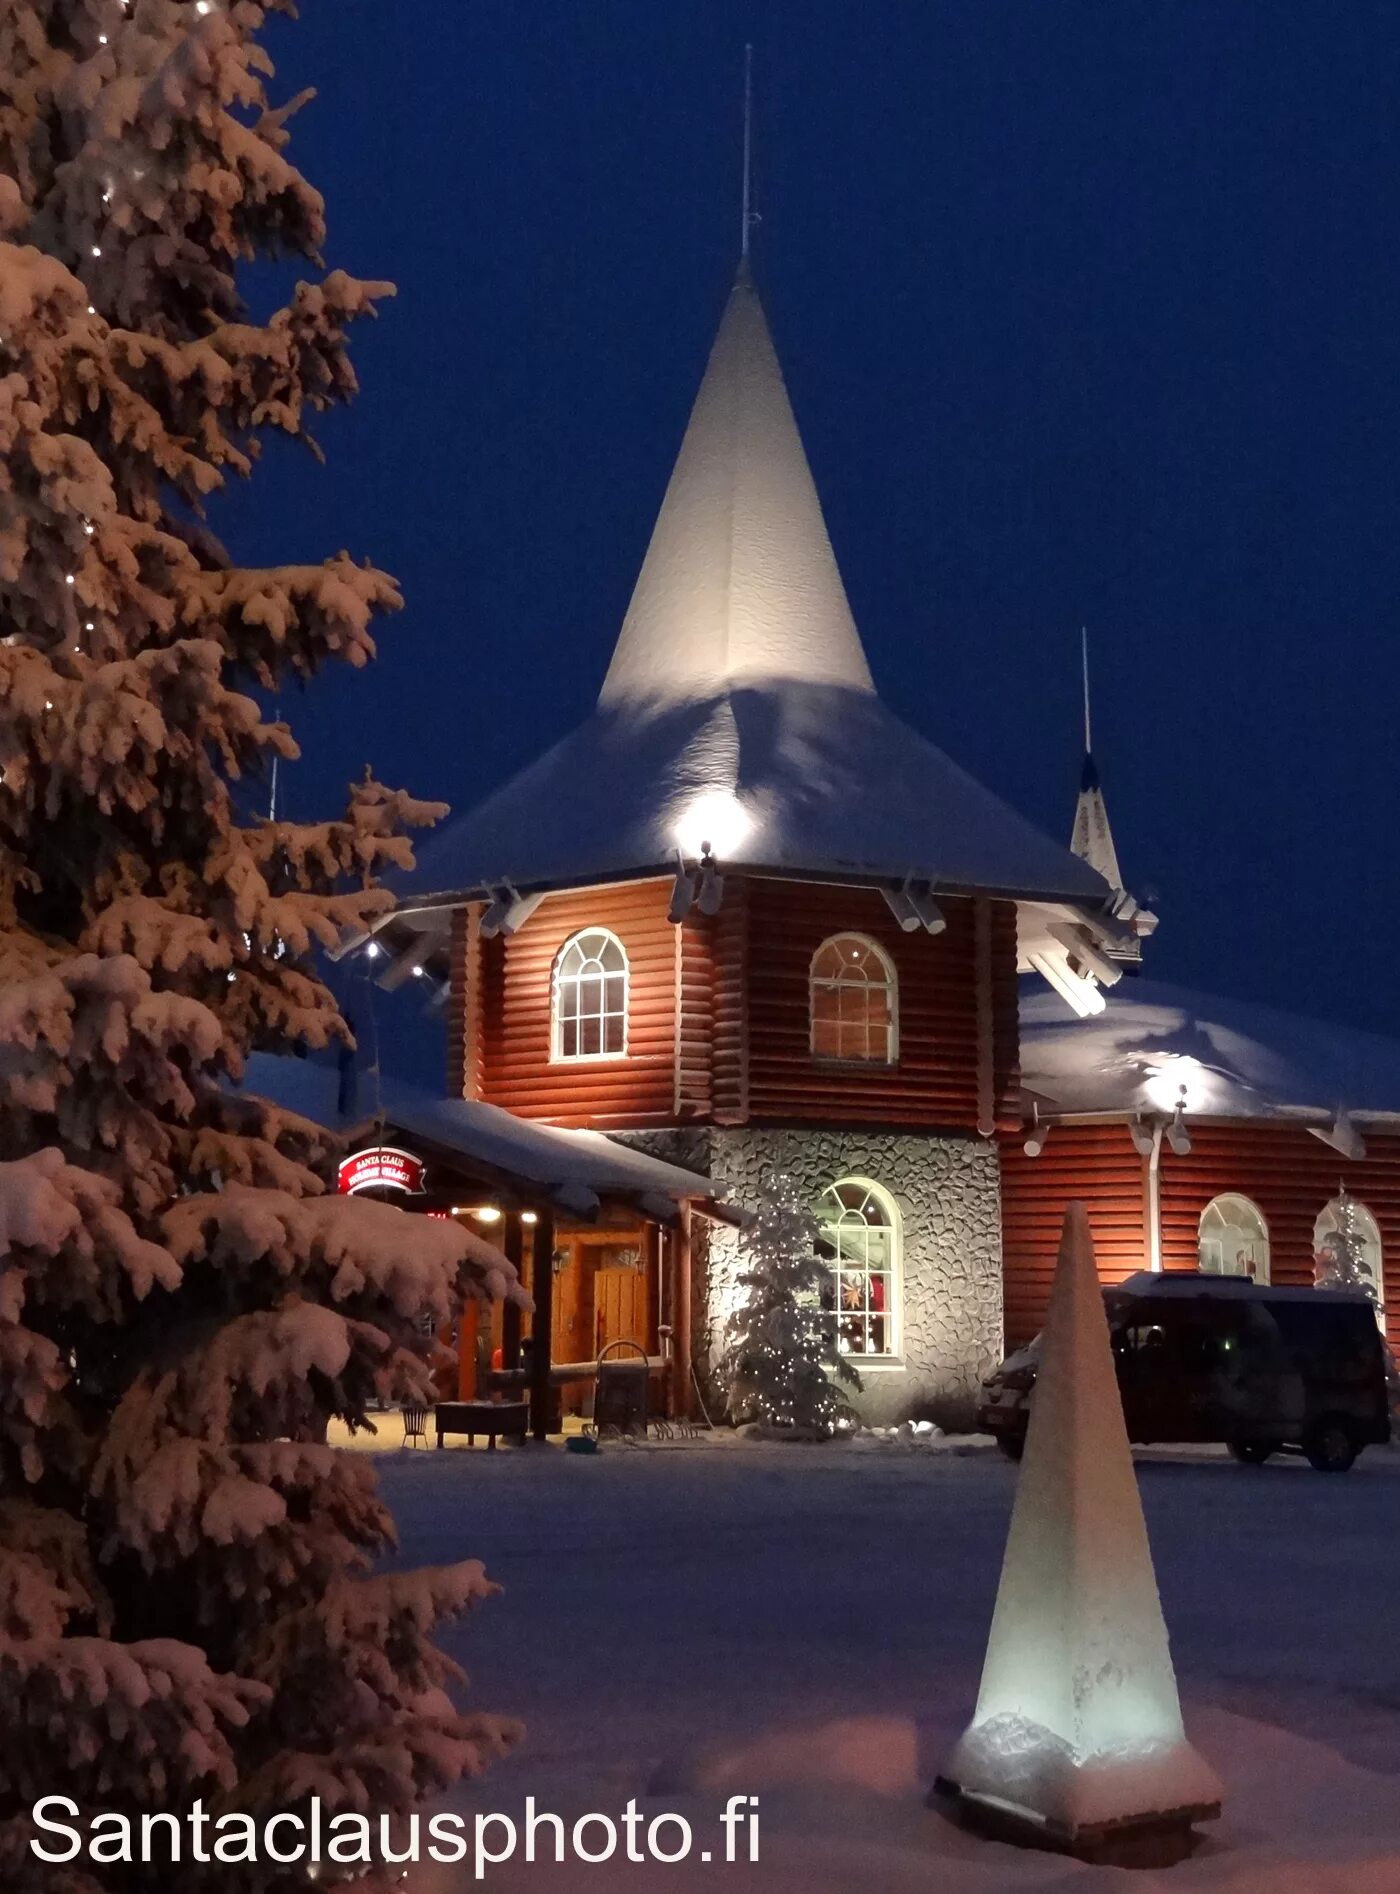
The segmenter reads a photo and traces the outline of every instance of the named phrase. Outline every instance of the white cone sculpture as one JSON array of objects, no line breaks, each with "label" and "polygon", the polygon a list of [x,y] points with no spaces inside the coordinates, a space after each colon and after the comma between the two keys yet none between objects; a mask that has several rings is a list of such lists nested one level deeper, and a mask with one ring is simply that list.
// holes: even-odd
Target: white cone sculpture
[{"label": "white cone sculpture", "polygon": [[1075,1848],[1082,1839],[1143,1827],[1182,1826],[1218,1813],[1222,1784],[1185,1738],[1172,1662],[1123,1415],[1087,1211],[1076,1201],[1067,1210],[1040,1357],[1027,1438],[974,1721],[951,1756],[940,1785],[969,1803],[1004,1813],[1052,1846]]}]

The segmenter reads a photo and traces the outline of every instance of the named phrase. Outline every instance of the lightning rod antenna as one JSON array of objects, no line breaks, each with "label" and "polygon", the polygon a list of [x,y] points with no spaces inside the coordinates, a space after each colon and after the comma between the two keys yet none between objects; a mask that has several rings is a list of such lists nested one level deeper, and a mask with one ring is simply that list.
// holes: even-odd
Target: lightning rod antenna
[{"label": "lightning rod antenna", "polygon": [[745,74],[744,97],[742,208],[741,225],[741,257],[747,258],[750,251],[751,228],[755,218],[752,208],[752,93],[753,47],[750,42],[745,48]]},{"label": "lightning rod antenna", "polygon": [[1084,741],[1086,756],[1092,752],[1090,688],[1087,627],[1081,627],[1081,654],[1083,693]]}]

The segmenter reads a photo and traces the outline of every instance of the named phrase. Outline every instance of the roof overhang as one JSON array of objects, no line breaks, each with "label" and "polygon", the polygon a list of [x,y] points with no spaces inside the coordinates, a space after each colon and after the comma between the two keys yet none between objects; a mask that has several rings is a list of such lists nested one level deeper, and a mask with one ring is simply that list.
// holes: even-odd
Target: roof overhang
[{"label": "roof overhang", "polygon": [[[1110,985],[1122,972],[1107,956],[1129,937],[1113,911],[1113,898],[1107,891],[1103,903],[1074,902],[1050,893],[960,884],[925,875],[900,875],[856,869],[827,870],[718,863],[720,871],[762,880],[872,891],[896,898],[913,878],[938,901],[981,898],[1014,902],[1018,910],[1018,971],[1036,970],[1040,955],[1052,957],[1076,981],[1099,975]],[[371,945],[385,962],[374,978],[385,990],[394,990],[417,978],[427,979],[429,1003],[443,1003],[453,914],[474,902],[496,910],[501,920],[492,931],[510,935],[550,896],[670,881],[677,871],[674,861],[605,877],[584,877],[538,885],[504,881],[406,898],[369,928],[346,937],[331,958],[340,959]]]}]

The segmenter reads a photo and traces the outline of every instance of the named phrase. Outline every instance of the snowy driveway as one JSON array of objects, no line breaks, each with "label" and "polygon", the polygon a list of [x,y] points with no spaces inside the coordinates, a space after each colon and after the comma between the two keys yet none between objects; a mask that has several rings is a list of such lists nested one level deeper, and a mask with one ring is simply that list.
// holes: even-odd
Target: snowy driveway
[{"label": "snowy driveway", "polygon": [[[652,1784],[660,1807],[719,1783],[772,1790],[761,1870],[602,1869],[610,1885],[785,1890],[784,1859],[791,1856],[792,1886],[836,1888],[916,1885],[930,1845],[943,1850],[931,1886],[949,1889],[1154,1886],[1158,1880],[972,1846],[919,1809],[913,1782],[927,1780],[972,1705],[1016,1473],[994,1453],[884,1446],[780,1447],[726,1442],[609,1450],[594,1459],[545,1450],[399,1455],[378,1462],[410,1564],[479,1557],[507,1592],[449,1640],[472,1674],[471,1703],[522,1716],[528,1745],[481,1787],[484,1804],[505,1809],[533,1792],[544,1807],[617,1809]],[[1209,1854],[1161,1879],[1164,1887],[1294,1888],[1276,1854],[1260,1855],[1261,1829],[1303,1821],[1324,1850],[1295,1886],[1331,1894],[1329,1860],[1344,1846],[1337,1891],[1400,1889],[1400,1451],[1370,1451],[1348,1477],[1326,1477],[1292,1461],[1248,1471],[1216,1456],[1143,1456],[1139,1473],[1189,1728],[1236,1792]],[[877,1883],[832,1847],[815,1882],[809,1852],[812,1792],[868,1868],[870,1822],[889,1846]],[[502,1869],[489,1878],[494,1887],[598,1885],[599,1869]],[[1302,1777],[1334,1816],[1299,1816]],[[865,1718],[855,1737],[836,1726]]]}]

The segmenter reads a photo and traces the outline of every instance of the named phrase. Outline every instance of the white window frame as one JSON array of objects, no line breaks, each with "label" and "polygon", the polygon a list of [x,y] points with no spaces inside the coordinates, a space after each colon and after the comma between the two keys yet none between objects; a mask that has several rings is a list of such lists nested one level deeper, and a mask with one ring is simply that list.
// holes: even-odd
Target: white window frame
[{"label": "white window frame", "polygon": [[[1384,1264],[1384,1249],[1377,1218],[1364,1202],[1348,1193],[1358,1225],[1367,1244],[1369,1256],[1373,1263],[1377,1298],[1376,1312],[1378,1325],[1383,1335],[1386,1330],[1385,1314],[1386,1298]],[[1323,1239],[1340,1228],[1341,1197],[1333,1197],[1322,1209],[1315,1220],[1313,1234],[1313,1252],[1316,1257]]]},{"label": "white window frame", "polygon": [[1205,1273],[1245,1280],[1238,1271],[1207,1265],[1205,1246],[1208,1240],[1219,1246],[1219,1238],[1207,1237],[1205,1229],[1206,1218],[1214,1211],[1224,1216],[1223,1207],[1242,1206],[1258,1224],[1260,1235],[1249,1239],[1252,1243],[1262,1245],[1262,1256],[1256,1254],[1253,1280],[1266,1287],[1271,1282],[1271,1240],[1267,1220],[1258,1204],[1240,1192],[1224,1192],[1216,1195],[1203,1207],[1198,1220],[1198,1267]]},{"label": "white window frame", "polygon": [[[809,1050],[813,1058],[852,1067],[887,1067],[897,1064],[899,1055],[899,984],[897,971],[888,953],[876,940],[855,930],[843,930],[824,939],[815,950],[809,964],[808,988]],[[817,1028],[816,995],[821,990],[847,990],[870,994],[881,990],[887,995],[889,1016],[885,1054],[847,1054],[819,1051],[816,1044]],[[847,942],[858,945],[873,955],[884,973],[883,981],[866,978],[844,980],[837,976],[817,973],[818,963],[829,950]],[[867,1039],[871,1030],[867,1022]]]},{"label": "white window frame", "polygon": [[[873,1179],[849,1174],[838,1178],[822,1192],[814,1212],[823,1240],[835,1244],[838,1256],[829,1266],[834,1279],[835,1299],[834,1316],[839,1328],[842,1267],[839,1239],[833,1237],[839,1223],[831,1213],[836,1210],[842,1190],[859,1190],[875,1201],[885,1218],[884,1224],[873,1226],[890,1231],[889,1267],[887,1271],[871,1270],[866,1261],[862,1273],[867,1276],[883,1274],[888,1277],[887,1307],[882,1311],[887,1329],[885,1350],[878,1354],[851,1353],[846,1357],[862,1373],[869,1369],[902,1368],[904,1281],[903,1256],[903,1225],[899,1207],[891,1192]],[[847,1216],[855,1217],[849,1206],[840,1206]],[[869,1312],[865,1311],[868,1328]]]},{"label": "white window frame", "polygon": [[[588,1064],[625,1059],[628,1055],[630,1024],[630,959],[623,943],[613,931],[603,926],[587,926],[572,933],[561,945],[555,957],[551,978],[551,1063]],[[622,999],[622,1046],[620,1050],[589,1052],[565,1052],[563,1045],[564,1016],[560,1005],[565,981],[578,985],[586,976],[582,967],[574,974],[564,974],[565,957],[583,942],[592,940],[602,943],[599,952],[613,946],[621,957]],[[599,977],[606,981],[617,977],[616,970],[605,974],[596,951],[591,957],[599,967]],[[619,1015],[609,1009],[605,1009],[598,1017],[604,1021]]]}]

